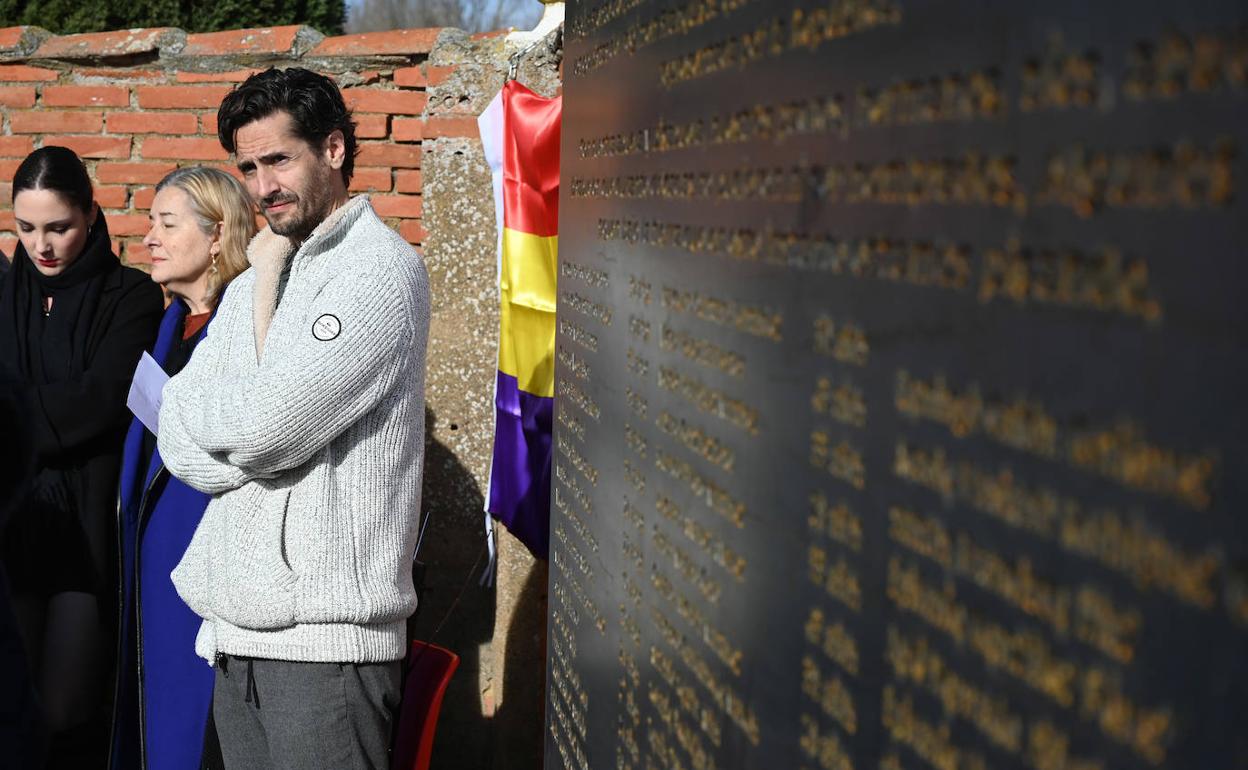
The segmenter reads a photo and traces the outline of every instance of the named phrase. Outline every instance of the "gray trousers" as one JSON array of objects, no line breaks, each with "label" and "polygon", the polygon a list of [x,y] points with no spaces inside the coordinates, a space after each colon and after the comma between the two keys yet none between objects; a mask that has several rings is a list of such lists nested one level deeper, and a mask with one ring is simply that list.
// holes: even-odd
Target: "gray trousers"
[{"label": "gray trousers", "polygon": [[401,661],[371,664],[304,663],[242,658],[224,655],[217,658],[213,713],[226,770],[348,770],[387,770],[394,717],[399,701]]}]

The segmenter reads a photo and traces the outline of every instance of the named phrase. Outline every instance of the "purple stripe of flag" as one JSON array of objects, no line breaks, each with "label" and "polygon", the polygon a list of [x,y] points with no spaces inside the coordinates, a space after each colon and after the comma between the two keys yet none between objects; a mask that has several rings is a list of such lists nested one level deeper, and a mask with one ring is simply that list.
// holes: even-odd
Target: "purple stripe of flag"
[{"label": "purple stripe of flag", "polygon": [[532,395],[519,389],[517,379],[513,376],[498,371],[496,386],[496,428],[489,494],[488,509],[520,540],[537,556],[544,559],[548,558],[549,544],[548,518],[551,483],[551,445],[554,399]]}]

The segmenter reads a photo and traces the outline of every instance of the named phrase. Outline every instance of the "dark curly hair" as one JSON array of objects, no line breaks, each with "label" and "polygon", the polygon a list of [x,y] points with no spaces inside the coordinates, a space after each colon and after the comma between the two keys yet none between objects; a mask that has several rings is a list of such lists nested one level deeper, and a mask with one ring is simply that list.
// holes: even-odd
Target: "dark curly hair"
[{"label": "dark curly hair", "polygon": [[248,78],[225,97],[218,110],[218,138],[223,148],[230,153],[235,152],[235,134],[243,126],[281,111],[290,114],[296,135],[314,147],[320,147],[333,130],[340,130],[344,138],[346,153],[341,170],[345,186],[352,176],[357,146],[354,121],[336,84],[324,75],[302,68],[275,69],[271,67]]}]

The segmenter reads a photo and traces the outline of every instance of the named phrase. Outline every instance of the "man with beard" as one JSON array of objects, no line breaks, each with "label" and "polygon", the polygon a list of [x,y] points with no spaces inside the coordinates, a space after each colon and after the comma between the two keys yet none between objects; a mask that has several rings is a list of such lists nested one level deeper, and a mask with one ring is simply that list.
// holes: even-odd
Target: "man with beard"
[{"label": "man with beard", "polygon": [[202,619],[196,652],[215,666],[214,715],[226,768],[384,768],[405,649],[405,620],[415,609],[411,564],[419,512],[423,456],[425,356],[429,316],[428,281],[420,256],[377,217],[366,196],[347,196],[356,146],[353,121],[334,82],[308,70],[294,68],[256,73],[225,97],[218,113],[219,137],[268,223],[247,249],[251,267],[226,290],[210,333],[183,370],[165,386],[159,424],[159,450],[169,470],[189,485],[214,495],[173,580],[180,596]]}]

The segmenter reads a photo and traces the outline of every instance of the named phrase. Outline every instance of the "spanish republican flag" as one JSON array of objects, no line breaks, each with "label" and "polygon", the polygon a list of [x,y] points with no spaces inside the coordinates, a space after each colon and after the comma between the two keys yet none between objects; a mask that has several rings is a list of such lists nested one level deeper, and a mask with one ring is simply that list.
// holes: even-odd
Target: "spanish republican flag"
[{"label": "spanish republican flag", "polygon": [[498,276],[501,308],[495,400],[496,429],[486,509],[537,556],[548,558],[557,283],[557,242],[560,138],[562,97],[544,98],[511,79],[478,119],[485,154],[492,171],[498,234]]}]

